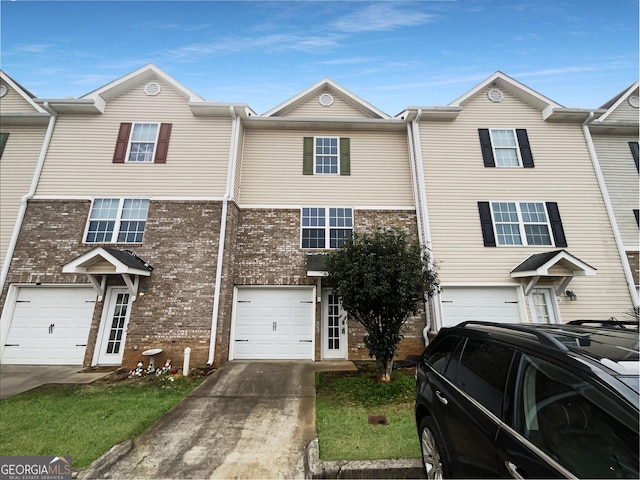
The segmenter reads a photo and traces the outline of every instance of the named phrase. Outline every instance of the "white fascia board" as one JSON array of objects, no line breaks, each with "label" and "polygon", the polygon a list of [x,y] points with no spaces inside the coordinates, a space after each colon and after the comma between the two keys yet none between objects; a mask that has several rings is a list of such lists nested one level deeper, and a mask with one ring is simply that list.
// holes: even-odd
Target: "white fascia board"
[{"label": "white fascia board", "polygon": [[627,100],[627,98],[639,88],[640,81],[636,81],[636,82],[620,95],[616,102],[607,109],[605,114],[600,117],[595,123],[604,122],[610,114],[616,110],[623,102]]}]

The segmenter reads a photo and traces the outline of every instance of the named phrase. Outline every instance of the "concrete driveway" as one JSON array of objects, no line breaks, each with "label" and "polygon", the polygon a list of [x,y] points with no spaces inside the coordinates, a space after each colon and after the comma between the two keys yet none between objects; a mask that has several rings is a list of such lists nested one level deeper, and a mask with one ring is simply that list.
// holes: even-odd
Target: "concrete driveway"
[{"label": "concrete driveway", "polygon": [[283,361],[264,362],[232,361],[223,365],[166,415],[127,446],[122,446],[100,459],[90,468],[80,473],[80,478],[138,478],[142,479],[179,478],[305,478],[305,447],[315,436],[315,368],[313,362]]}]

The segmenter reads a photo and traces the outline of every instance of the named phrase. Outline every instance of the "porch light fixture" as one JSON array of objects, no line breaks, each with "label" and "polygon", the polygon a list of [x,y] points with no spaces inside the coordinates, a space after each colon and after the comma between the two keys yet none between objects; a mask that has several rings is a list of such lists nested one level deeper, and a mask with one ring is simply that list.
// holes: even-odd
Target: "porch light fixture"
[{"label": "porch light fixture", "polygon": [[568,298],[569,296],[570,301],[576,301],[577,299],[577,295],[571,290],[566,290],[565,294]]}]

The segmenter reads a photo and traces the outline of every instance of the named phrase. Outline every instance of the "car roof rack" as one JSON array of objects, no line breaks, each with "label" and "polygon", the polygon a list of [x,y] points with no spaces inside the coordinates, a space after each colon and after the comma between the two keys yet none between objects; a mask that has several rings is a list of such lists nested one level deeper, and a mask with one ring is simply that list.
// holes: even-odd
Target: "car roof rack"
[{"label": "car roof rack", "polygon": [[530,328],[525,325],[515,324],[507,324],[491,322],[475,321],[466,321],[457,325],[457,327],[465,327],[469,325],[478,325],[494,327],[517,331],[535,335],[541,344],[565,352],[569,351],[568,347],[550,334],[541,330]]},{"label": "car roof rack", "polygon": [[619,320],[614,317],[607,320],[586,320],[588,319],[581,320],[574,320],[567,323],[567,325],[581,325],[600,324],[604,327],[611,326],[618,327],[624,330],[626,325],[639,327],[639,321],[629,320]]}]

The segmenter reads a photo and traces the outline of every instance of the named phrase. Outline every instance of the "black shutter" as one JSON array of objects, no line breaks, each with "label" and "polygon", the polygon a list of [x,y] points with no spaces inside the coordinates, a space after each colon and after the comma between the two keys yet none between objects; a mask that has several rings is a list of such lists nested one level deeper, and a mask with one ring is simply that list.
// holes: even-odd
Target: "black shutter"
[{"label": "black shutter", "polygon": [[162,123],[160,126],[154,161],[154,163],[166,163],[168,150],[169,141],[172,128],[172,124],[168,123]]},{"label": "black shutter", "polygon": [[496,242],[494,233],[492,220],[490,207],[489,202],[478,202],[478,206],[481,226],[484,244],[484,246],[489,247],[496,247]]},{"label": "black shutter", "polygon": [[534,168],[534,163],[530,146],[526,129],[516,129],[516,134],[519,146],[524,168]]},{"label": "black shutter", "polygon": [[635,209],[633,210],[637,225],[640,227],[640,209]]},{"label": "black shutter", "polygon": [[9,134],[10,133],[0,133],[0,157],[1,157],[4,150],[6,144],[8,140]]},{"label": "black shutter", "polygon": [[479,136],[481,147],[484,164],[485,167],[495,167],[495,162],[491,142],[490,134],[488,129],[478,129]]},{"label": "black shutter", "polygon": [[303,175],[313,175],[314,159],[314,152],[313,137],[304,137],[303,142]]},{"label": "black shutter", "polygon": [[551,228],[555,243],[555,246],[560,247],[567,247],[567,243],[559,212],[558,206],[557,202],[546,202],[546,206],[549,217]]},{"label": "black shutter", "polygon": [[639,143],[640,142],[629,142],[629,145],[635,162],[636,168],[640,173],[639,156],[640,158]]},{"label": "black shutter", "polygon": [[121,123],[120,126],[115,149],[113,159],[113,163],[124,163],[128,145],[130,132],[132,125],[131,123]]}]

